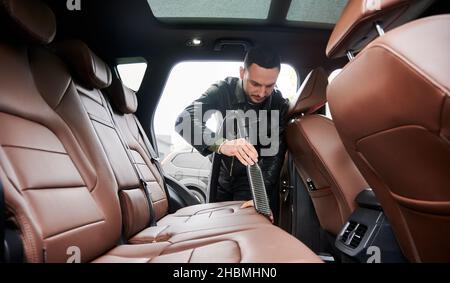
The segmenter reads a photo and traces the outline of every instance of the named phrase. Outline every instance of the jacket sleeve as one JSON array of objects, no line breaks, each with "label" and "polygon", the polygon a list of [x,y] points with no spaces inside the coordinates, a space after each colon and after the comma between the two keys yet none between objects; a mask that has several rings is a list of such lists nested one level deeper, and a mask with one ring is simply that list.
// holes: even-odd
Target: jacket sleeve
[{"label": "jacket sleeve", "polygon": [[281,170],[284,160],[287,144],[286,146],[285,136],[284,134],[287,122],[287,113],[289,105],[287,100],[285,100],[281,107],[280,111],[279,134],[279,145],[277,153],[272,156],[261,157],[260,165],[264,178],[265,187],[268,192],[272,192],[279,179]]},{"label": "jacket sleeve", "polygon": [[[223,81],[221,81],[210,86],[206,92],[199,98],[194,101],[189,105],[179,114],[175,123],[175,131],[183,137],[183,138],[203,155],[206,156],[217,150],[223,139],[206,127],[206,122],[212,114],[212,111],[208,112],[210,114],[204,117],[205,113],[210,110],[215,110],[220,111],[221,103],[226,86]],[[203,136],[211,137],[212,143],[210,144],[206,144],[203,138]]]}]

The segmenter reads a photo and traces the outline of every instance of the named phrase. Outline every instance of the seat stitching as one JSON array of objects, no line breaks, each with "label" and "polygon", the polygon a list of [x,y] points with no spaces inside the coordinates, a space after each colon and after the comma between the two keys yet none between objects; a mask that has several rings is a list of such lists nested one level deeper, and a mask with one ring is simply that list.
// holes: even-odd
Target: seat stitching
[{"label": "seat stitching", "polygon": [[56,236],[67,233],[71,231],[79,229],[87,226],[91,226],[100,223],[104,223],[105,221],[105,219],[100,219],[102,220],[97,220],[87,223],[80,225],[76,227],[70,228],[66,230],[59,232],[56,233],[51,235],[44,238],[42,239],[47,240]]}]

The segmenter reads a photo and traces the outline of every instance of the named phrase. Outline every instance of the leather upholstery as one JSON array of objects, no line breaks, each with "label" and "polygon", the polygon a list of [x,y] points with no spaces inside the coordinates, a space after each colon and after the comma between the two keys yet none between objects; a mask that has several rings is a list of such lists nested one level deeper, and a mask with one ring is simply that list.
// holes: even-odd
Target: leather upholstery
[{"label": "leather upholstery", "polygon": [[[168,205],[167,198],[163,186],[163,181],[158,170],[151,160],[151,157],[141,136],[136,122],[136,118],[133,113],[128,114],[116,111],[114,111],[114,118],[119,129],[126,142],[141,173],[146,179],[151,190],[154,207],[158,223],[162,221],[167,224],[174,220],[176,223],[182,219],[182,221],[189,221],[199,215],[209,210],[213,211],[218,210],[214,215],[223,214],[247,214],[249,210],[238,209],[243,202],[233,203],[229,203],[207,204],[189,207],[176,212],[175,215],[167,215],[168,211]],[[122,96],[124,90],[135,96],[134,92],[124,86],[120,87],[121,81],[117,78],[113,78],[113,84],[105,91],[111,99],[114,109],[124,108],[119,99],[114,100],[113,97],[118,97]],[[119,90],[119,95],[114,92]],[[227,206],[227,209],[222,208]]]},{"label": "leather upholstery", "polygon": [[123,114],[131,114],[136,112],[138,106],[137,101],[136,93],[132,90],[125,86],[117,76],[114,76],[111,85],[108,89],[112,102],[117,110]]},{"label": "leather upholstery", "polygon": [[286,136],[288,143],[288,147],[293,156],[296,167],[303,180],[312,179],[317,190],[310,193],[321,226],[336,236],[345,223],[347,219],[356,207],[355,199],[358,193],[364,189],[369,187],[359,171],[354,164],[343,145],[332,120],[320,115],[308,115],[288,125]]},{"label": "leather upholstery", "polygon": [[[235,219],[239,215],[233,214],[215,218],[210,229],[206,220],[212,213],[198,213],[199,217],[192,217],[192,227],[188,222],[170,227],[174,242],[167,241],[140,245],[117,245],[121,234],[122,219],[119,193],[126,202],[143,198],[132,182],[137,178],[133,171],[129,174],[126,164],[119,173],[113,169],[111,160],[122,157],[126,149],[117,141],[116,129],[104,115],[106,101],[97,88],[83,89],[73,80],[67,67],[56,55],[41,47],[31,47],[20,44],[8,44],[1,41],[0,46],[0,137],[0,177],[4,187],[7,215],[17,227],[23,243],[26,262],[65,262],[71,258],[71,250],[79,250],[81,262],[262,262],[270,261],[293,262],[321,262],[320,258],[295,238],[270,224],[262,216],[254,214]],[[154,183],[160,182],[161,178],[151,174],[148,167],[142,166]],[[131,226],[141,226],[141,218],[131,220]],[[134,214],[141,216],[145,214],[137,208]],[[126,211],[133,211],[135,207],[125,208]],[[127,159],[122,159],[122,163],[127,164]]]},{"label": "leather upholstery", "polygon": [[[65,68],[57,58],[40,49],[33,57],[33,68],[29,67],[24,52],[19,52],[4,45],[0,45],[0,57],[6,64],[0,70],[1,74],[0,127],[2,131],[0,157],[0,176],[5,187],[6,203],[21,232],[24,243],[27,262],[65,262],[68,258],[67,249],[73,246],[79,247],[81,252],[81,262],[87,262],[105,254],[99,261],[115,261],[117,251],[129,251],[123,260],[127,262],[140,262],[142,247],[120,246],[110,252],[120,236],[121,219],[116,182],[105,151],[98,147],[97,135],[88,118],[81,115],[84,108]],[[163,246],[170,247],[153,256],[155,261],[185,261],[183,254],[198,250],[202,256],[195,256],[189,261],[266,261],[271,260],[320,262],[319,258],[293,237],[270,225],[256,226],[253,233],[236,229],[231,236],[212,228],[207,235],[204,226],[195,229],[193,237],[200,237],[188,245],[189,238],[180,239],[181,247],[174,247],[168,242],[164,242]],[[40,74],[46,74],[45,70],[53,70],[47,77],[56,78],[51,74],[59,74],[58,79],[66,77],[65,84],[68,88],[44,97],[40,95],[44,88],[38,90],[34,80],[39,76],[31,74],[31,69]],[[256,241],[263,233],[284,241],[282,247],[279,243],[274,246],[278,253],[273,257]],[[158,250],[159,244],[155,243],[150,248]],[[35,133],[35,138],[30,139],[28,133]],[[302,254],[293,254],[292,250],[302,251]],[[240,254],[249,255],[241,259]],[[40,86],[47,85],[41,82]]]},{"label": "leather upholstery", "polygon": [[197,234],[202,232],[194,232],[181,235],[186,237],[186,240],[181,238],[171,245],[169,242],[159,242],[150,244],[130,245],[123,245],[111,250],[108,254],[97,259],[93,262],[103,263],[108,262],[137,262],[144,263],[148,262],[159,263],[163,262],[168,263],[209,263],[213,262],[228,263],[238,262],[249,263],[280,262],[303,263],[318,263],[322,262],[319,257],[303,244],[292,245],[291,236],[280,229],[272,226],[267,225],[262,227],[251,227],[235,232],[227,232],[227,228],[217,229],[217,235],[206,238],[199,237]]},{"label": "leather upholstery", "polygon": [[16,47],[0,44],[1,75],[0,82],[1,89],[0,110],[1,145],[0,156],[2,182],[5,186],[5,199],[22,233],[26,260],[30,262],[59,262],[67,260],[67,248],[73,245],[79,247],[82,252],[81,257],[83,261],[88,261],[105,252],[118,240],[121,225],[119,204],[116,199],[117,187],[113,181],[112,175],[105,171],[101,178],[90,161],[93,156],[87,156],[67,125],[56,112],[65,103],[64,99],[53,109],[40,94],[42,85],[51,84],[51,82],[36,84],[36,79],[44,75],[50,64],[61,71],[53,90],[55,97],[64,98],[66,87],[57,89],[56,85],[69,86],[70,79],[63,64],[51,57],[42,58],[44,50]]},{"label": "leather upholstery", "polygon": [[338,131],[354,161],[373,189],[392,225],[399,244],[408,260],[416,262],[450,261],[450,166],[449,120],[450,102],[450,54],[447,49],[450,44],[450,15],[443,15],[418,20],[404,25],[377,39],[364,49],[353,61],[348,64],[328,88],[328,99]]},{"label": "leather upholstery", "polygon": [[[114,113],[114,122],[108,110],[107,102],[99,89],[87,89],[76,83],[77,90],[83,105],[107,155],[118,184],[120,192],[121,207],[123,216],[123,233],[127,239],[145,229],[149,222],[148,204],[144,193],[140,187],[138,176],[134,172],[133,165],[129,161],[126,150],[128,150],[141,175],[147,183],[150,190],[156,218],[158,220],[164,217],[163,223],[169,224],[177,223],[181,220],[187,222],[200,217],[203,221],[206,210],[211,210],[209,217],[216,215],[242,213],[240,209],[223,209],[219,205],[215,206],[207,205],[196,209],[191,208],[191,214],[187,215],[183,212],[172,216],[168,216],[168,202],[163,187],[163,181],[156,167],[152,162],[141,137],[133,114]],[[110,87],[107,92],[112,96],[117,88]],[[123,138],[127,148],[124,148],[120,141],[119,133]],[[80,133],[80,140],[84,138],[84,133]],[[85,111],[81,110],[78,116],[82,116]],[[60,49],[62,44],[56,44]],[[121,84],[120,79],[116,81]],[[63,55],[64,52],[57,52]],[[75,133],[80,132],[76,129]]]},{"label": "leather upholstery", "polygon": [[295,119],[289,122],[286,131],[286,137],[288,148],[293,157],[296,168],[303,181],[311,180],[317,190],[309,192],[322,228],[334,235],[337,235],[356,206],[355,199],[358,193],[368,186],[348,154],[335,128],[333,121],[321,115],[315,114],[307,114],[317,110],[318,106],[326,103],[326,90],[328,83],[327,76],[323,69],[319,68],[312,71],[304,81],[299,91],[300,95],[293,103],[291,114]]},{"label": "leather upholstery", "polygon": [[[167,201],[162,212],[159,203],[162,199],[166,200],[165,195],[157,182],[162,182],[160,178],[156,178],[154,173],[146,166],[141,156],[134,151],[131,146],[125,149],[120,139],[118,130],[109,112],[106,100],[101,92],[97,89],[87,89],[76,83],[76,90],[84,109],[80,110],[77,116],[82,116],[87,114],[101,143],[100,145],[103,149],[108,157],[110,164],[120,191],[119,194],[123,218],[123,233],[127,239],[147,227],[150,221],[150,217],[147,199],[140,185],[140,181],[127,154],[127,150],[133,156],[133,160],[138,163],[138,167],[152,192],[152,197],[155,203],[155,210],[158,219],[167,213]],[[81,130],[75,132],[80,134],[80,139],[84,139],[84,134]],[[126,133],[121,129],[120,134],[125,137]]]},{"label": "leather upholstery", "polygon": [[124,231],[123,233],[125,238],[128,239],[148,226],[150,218],[149,205],[143,190],[136,188],[138,189],[121,190],[119,196],[121,201],[122,215],[123,217]]},{"label": "leather upholstery", "polygon": [[85,43],[79,40],[67,40],[54,45],[55,51],[65,59],[69,66],[75,78],[85,87],[91,89],[102,89],[108,87],[111,83],[112,78],[111,71],[108,65],[94,54]]},{"label": "leather upholstery", "polygon": [[7,24],[8,33],[17,37],[22,41],[30,43],[47,44],[51,42],[55,36],[56,32],[56,21],[55,16],[51,10],[51,9],[44,5],[42,5],[40,1],[26,0],[5,0],[0,2],[2,12],[6,13],[5,21],[3,24]]},{"label": "leather upholstery", "polygon": [[[166,197],[162,187],[162,181],[156,169],[149,159],[144,161],[145,152],[142,147],[132,142],[135,138],[131,137],[128,128],[135,123],[132,116],[128,117],[131,121],[125,121],[121,129],[117,130],[115,124],[119,124],[123,121],[113,121],[109,112],[107,104],[103,94],[96,88],[94,84],[89,85],[90,88],[86,88],[80,85],[77,80],[76,88],[83,104],[102,143],[102,145],[107,154],[120,189],[120,196],[122,212],[124,217],[124,235],[128,238],[137,233],[146,227],[150,221],[150,216],[148,212],[148,205],[145,194],[140,188],[140,182],[138,176],[135,172],[133,166],[130,162],[126,150],[132,156],[152,193],[152,197],[154,204],[157,220],[166,214],[168,206]],[[103,66],[110,73],[109,67],[99,58],[82,42],[78,40],[67,40],[63,42],[52,45],[57,53],[64,57],[65,61],[70,65],[74,64],[73,58],[81,57],[85,54],[89,54],[96,59],[96,65]],[[91,68],[89,61],[77,61],[78,70],[82,70]],[[127,143],[128,148],[124,148],[120,139],[119,134],[124,138]],[[76,49],[71,47],[71,42],[81,47]],[[136,126],[135,137],[139,136]],[[66,58],[69,53],[72,57]],[[82,66],[83,63],[89,66]]]},{"label": "leather upholstery", "polygon": [[350,50],[357,52],[378,36],[378,34],[374,26],[374,22],[378,22],[386,32],[415,18],[427,8],[429,7],[434,0],[379,0],[379,8],[376,1],[368,0],[357,0],[348,2],[336,24],[328,43],[326,50],[327,56],[331,58],[346,56],[346,52]]},{"label": "leather upholstery", "polygon": [[319,67],[319,68],[312,70],[305,79],[296,94],[292,99],[293,103],[290,104],[288,112],[288,118],[294,118],[294,116],[299,116],[303,114],[308,114],[312,113],[316,111],[323,106],[326,102],[326,88],[328,84],[328,78],[326,73],[324,69]]},{"label": "leather upholstery", "polygon": [[144,142],[141,137],[135,121],[134,114],[122,114],[115,112],[114,117],[122,135],[129,149],[133,160],[144,179],[146,181],[151,192],[151,196],[156,216],[157,221],[168,213],[168,202],[163,185],[163,181],[159,172],[155,165],[153,164],[149,155],[147,152]]},{"label": "leather upholstery", "polygon": [[[162,178],[151,160],[141,136],[139,134],[134,115],[130,114],[115,113],[113,122],[107,110],[107,102],[98,89],[86,89],[76,83],[77,91],[86,112],[79,110],[78,116],[88,116],[92,124],[105,152],[108,157],[119,186],[119,195],[121,206],[123,222],[123,234],[131,244],[141,244],[168,241],[172,243],[181,237],[182,241],[216,236],[221,233],[239,232],[250,227],[271,225],[267,219],[255,213],[254,208],[240,209],[241,202],[234,202],[200,205],[182,209],[171,215],[167,215],[168,206],[167,197],[163,189]],[[132,167],[123,151],[128,149],[133,161],[150,188],[158,226],[146,228],[149,222],[148,206],[146,198],[140,186],[136,174],[130,171]],[[73,129],[80,140],[85,139],[85,134],[78,129]],[[126,144],[126,149],[119,143],[118,132],[122,136]],[[89,141],[90,146],[94,145],[96,141]],[[117,127],[117,133],[112,129]],[[61,113],[62,117],[67,114]]]},{"label": "leather upholstery", "polygon": [[[218,211],[211,211],[211,213],[204,213],[193,216],[189,216],[188,221],[174,223],[171,221],[164,226],[160,221],[157,226],[153,226],[146,229],[133,236],[129,241],[131,244],[138,244],[165,241],[175,242],[180,238],[184,240],[208,237],[223,233],[223,231],[234,232],[244,230],[251,227],[255,227],[271,225],[267,218],[257,214],[253,213],[239,215],[239,217],[228,213],[221,215],[212,215]],[[191,233],[196,236],[188,239],[186,233]],[[252,209],[244,209],[250,212]],[[217,232],[219,228],[221,232]]]},{"label": "leather upholstery", "polygon": [[[167,215],[162,222],[158,220],[158,227],[147,228],[150,221],[150,216],[146,197],[140,186],[139,180],[125,151],[129,150],[133,161],[150,188],[152,201],[155,209],[156,219],[160,219],[167,214],[167,198],[163,189],[162,179],[156,168],[151,162],[142,143],[133,115],[124,115],[116,113],[114,117],[116,121],[114,122],[108,110],[107,101],[98,89],[89,90],[75,83],[77,92],[71,94],[84,108],[77,107],[69,113],[78,113],[74,116],[90,118],[95,133],[98,137],[109,161],[119,186],[119,193],[123,222],[123,235],[130,243],[138,244],[154,242],[151,236],[155,229],[160,229],[162,224],[170,226],[165,235],[160,235],[159,240],[168,240],[168,235],[172,236],[183,233],[199,230],[204,230],[201,236],[216,235],[216,231],[211,229],[231,225],[231,223],[252,224],[256,223],[269,224],[267,220],[259,218],[231,219],[222,218],[212,222],[216,216],[232,215],[235,211],[229,211],[217,205],[207,205],[196,209],[190,208],[192,214],[186,215],[186,209],[179,214]],[[86,140],[85,126],[78,128],[71,125],[72,129],[79,140]],[[126,140],[127,148],[122,146],[118,133]],[[88,143],[91,147],[98,142],[90,139]],[[254,215],[254,209],[246,209],[245,211]],[[60,114],[65,118],[69,114],[65,112]],[[182,222],[184,225],[171,226]],[[229,231],[236,231],[235,227]],[[226,209],[228,204],[223,204]],[[196,226],[190,223],[198,223]]]}]

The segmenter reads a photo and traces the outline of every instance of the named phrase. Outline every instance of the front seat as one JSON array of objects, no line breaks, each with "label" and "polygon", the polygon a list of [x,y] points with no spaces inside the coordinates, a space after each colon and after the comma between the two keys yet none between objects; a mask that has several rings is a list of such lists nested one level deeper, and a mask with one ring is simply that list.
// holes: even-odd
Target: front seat
[{"label": "front seat", "polygon": [[[337,129],[349,153],[375,193],[392,225],[399,244],[408,260],[415,262],[435,262],[450,261],[450,69],[450,15],[440,15],[414,21],[383,34],[362,50],[343,70],[328,87],[328,99]],[[377,11],[360,14],[362,10],[346,8],[338,23],[327,48],[329,57],[335,57],[338,53],[345,54],[345,50],[355,50],[355,45],[362,33],[359,20],[363,19],[366,27],[370,24],[382,23],[377,28],[388,29],[383,23],[390,23],[383,18],[387,11],[403,5],[402,11],[407,11],[408,6],[421,5],[427,1],[388,1]],[[358,20],[353,23],[349,19]]]},{"label": "front seat", "polygon": [[310,195],[320,223],[321,227],[333,235],[336,236],[356,206],[355,199],[357,194],[364,189],[368,188],[368,185],[354,164],[344,147],[335,128],[333,121],[322,115],[313,113],[326,104],[326,90],[328,83],[328,78],[326,73],[321,67],[310,72],[297,93],[298,97],[294,98],[288,113],[290,120],[286,129],[286,138],[289,151],[292,155],[297,171],[305,183]]}]

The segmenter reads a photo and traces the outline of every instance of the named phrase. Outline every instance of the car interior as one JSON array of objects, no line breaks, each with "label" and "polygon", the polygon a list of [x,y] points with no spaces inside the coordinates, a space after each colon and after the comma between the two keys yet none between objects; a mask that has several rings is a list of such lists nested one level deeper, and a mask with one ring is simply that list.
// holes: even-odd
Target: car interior
[{"label": "car interior", "polygon": [[[339,0],[335,1],[289,0],[240,1],[114,0],[5,0],[0,2],[0,260],[9,263],[293,263],[392,263],[450,262],[450,2],[445,0]],[[154,125],[155,112],[172,69],[178,63],[188,61],[241,61],[246,51],[256,45],[270,45],[280,55],[281,61],[293,67],[299,79],[298,89],[291,99],[284,136],[288,149],[275,193],[274,223],[251,207],[242,208],[243,201],[216,202],[218,167],[211,167],[206,203],[201,203],[194,193],[177,179],[165,173],[161,165]],[[147,62],[141,86],[135,91],[125,84],[118,71],[118,65],[124,62]]]}]

